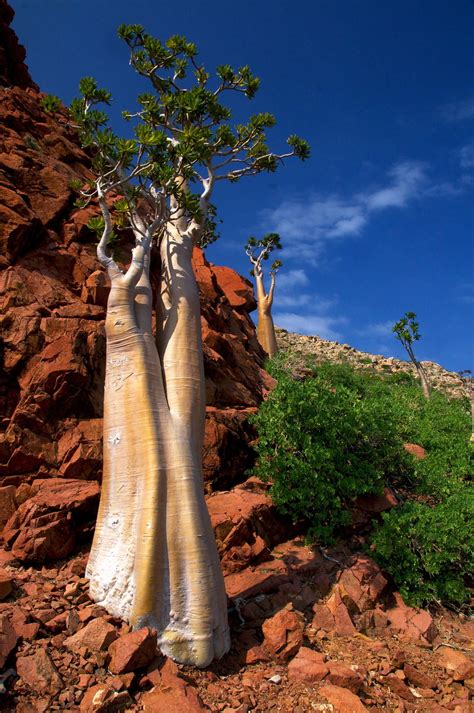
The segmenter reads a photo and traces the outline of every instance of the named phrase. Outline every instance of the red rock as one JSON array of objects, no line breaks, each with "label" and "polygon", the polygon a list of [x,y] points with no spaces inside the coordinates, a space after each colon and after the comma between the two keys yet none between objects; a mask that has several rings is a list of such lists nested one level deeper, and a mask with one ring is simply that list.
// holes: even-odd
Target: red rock
[{"label": "red rock", "polygon": [[331,703],[337,713],[364,713],[368,710],[362,703],[359,697],[346,688],[341,687],[329,684],[325,684],[318,689],[318,694]]},{"label": "red rock", "polygon": [[398,501],[393,491],[389,487],[385,487],[383,493],[380,495],[365,495],[356,499],[355,504],[356,508],[370,514],[375,514],[383,512],[397,506]]},{"label": "red rock", "polygon": [[363,679],[360,674],[355,671],[345,664],[340,662],[329,661],[327,665],[329,668],[328,681],[332,684],[343,688],[347,688],[356,694],[363,684]]},{"label": "red rock", "polygon": [[25,58],[25,49],[19,42],[14,32],[9,26],[14,16],[14,11],[7,2],[2,0],[0,7],[0,27],[2,42],[2,46],[0,52],[0,86],[10,87],[14,86],[37,89],[37,85],[32,81],[27,67],[24,62]]},{"label": "red rock", "polygon": [[82,289],[81,300],[87,304],[92,304],[106,307],[110,290],[110,284],[107,276],[104,270],[100,269],[93,272],[85,281]]},{"label": "red rock", "polygon": [[404,449],[409,453],[415,457],[415,459],[420,460],[424,459],[426,456],[426,452],[424,448],[416,444],[408,443],[404,443]]},{"label": "red rock", "polygon": [[190,685],[182,689],[173,689],[156,687],[142,696],[141,701],[144,713],[155,713],[162,711],[168,713],[195,713],[200,711],[207,710],[202,704],[198,695]]},{"label": "red rock", "polygon": [[95,515],[98,504],[99,489],[97,483],[52,478],[47,480],[35,480],[32,485],[35,495],[27,500],[8,521],[4,529],[4,539],[16,557],[21,560],[30,560],[43,561],[47,559],[64,557],[71,553],[76,543],[76,533],[80,530],[82,522],[89,522]]},{"label": "red rock", "polygon": [[333,631],[342,636],[352,636],[356,633],[356,629],[352,621],[347,608],[342,599],[339,591],[336,587],[330,597],[325,604],[316,604],[313,608],[315,615],[312,623],[314,628],[329,632]]},{"label": "red rock", "polygon": [[16,490],[13,485],[7,485],[9,486],[0,487],[0,531],[4,526],[5,524],[14,512],[16,511],[17,505],[15,494]]},{"label": "red rock", "polygon": [[387,585],[387,581],[381,572],[379,567],[372,559],[365,555],[357,555],[354,562],[342,572],[339,578],[337,586],[343,602],[350,610],[358,613],[362,613],[373,608],[381,599]]},{"label": "red rock", "polygon": [[213,273],[219,287],[225,295],[230,305],[237,309],[242,308],[246,311],[252,311],[256,309],[256,303],[253,291],[252,283],[239,275],[233,270],[227,267],[213,266]]},{"label": "red rock", "polygon": [[4,599],[12,592],[13,582],[14,581],[12,576],[4,570],[0,569],[0,600]]},{"label": "red rock", "polygon": [[13,627],[7,614],[0,614],[0,669],[3,668],[9,655],[15,648],[19,638]]},{"label": "red rock", "polygon": [[251,665],[256,663],[269,661],[269,655],[262,646],[258,645],[254,646],[247,650],[242,658],[242,663],[247,665]]},{"label": "red rock", "polygon": [[291,604],[278,612],[271,618],[266,620],[262,626],[264,637],[263,647],[270,656],[279,660],[286,660],[292,657],[299,649],[303,643],[304,618],[302,614],[293,610]]},{"label": "red rock", "polygon": [[17,656],[17,673],[22,680],[36,692],[45,693],[55,693],[62,689],[63,683],[56,668],[45,650],[40,648],[31,656]]},{"label": "red rock", "polygon": [[389,675],[385,677],[385,681],[391,690],[397,695],[401,698],[409,702],[416,701],[415,697],[405,683],[396,676],[394,675]]},{"label": "red rock", "polygon": [[116,640],[118,635],[116,629],[109,623],[103,617],[92,620],[75,634],[67,638],[64,642],[64,646],[73,651],[79,651],[84,647],[89,651],[93,652],[104,651]]},{"label": "red rock", "polygon": [[15,606],[11,611],[11,623],[18,637],[24,640],[30,640],[35,637],[39,630],[39,622],[28,623],[28,619],[29,615],[19,606]]},{"label": "red rock", "polygon": [[409,664],[405,663],[403,669],[405,675],[412,685],[422,688],[429,689],[433,689],[437,687],[437,682],[433,678],[426,674],[420,671],[413,666]]},{"label": "red rock", "polygon": [[403,601],[399,593],[395,593],[396,606],[386,610],[386,614],[388,619],[390,631],[397,634],[400,638],[417,643],[428,643],[432,642],[437,634],[437,631],[432,618],[428,612],[415,608],[407,606]]},{"label": "red rock", "polygon": [[325,662],[325,656],[322,654],[306,647],[302,646],[295,657],[291,660],[288,666],[288,677],[290,682],[300,682],[308,685],[312,685],[324,679],[329,672],[329,669]]},{"label": "red rock", "polygon": [[109,650],[111,657],[109,669],[112,673],[119,674],[130,672],[147,665],[157,657],[157,632],[149,628],[145,627],[135,631],[131,632],[120,637],[110,645]]},{"label": "red rock", "polygon": [[472,678],[474,675],[474,662],[461,652],[446,646],[441,646],[437,652],[437,657],[439,662],[452,677],[456,681],[463,681]]},{"label": "red rock", "polygon": [[97,479],[102,467],[102,419],[89,419],[78,422],[73,428],[66,431],[58,443],[57,458],[60,465],[60,474],[67,478],[90,479]]},{"label": "red rock", "polygon": [[251,468],[254,462],[254,453],[250,445],[255,438],[255,429],[248,422],[248,418],[257,411],[255,407],[242,409],[228,408],[217,408],[209,405],[206,410],[206,416],[203,449],[203,473],[205,482],[212,486],[221,490],[234,484],[244,471]]},{"label": "red rock", "polygon": [[133,703],[128,691],[122,691],[118,692],[105,683],[100,683],[93,686],[87,690],[80,704],[80,713],[110,713],[113,711],[123,710]]}]

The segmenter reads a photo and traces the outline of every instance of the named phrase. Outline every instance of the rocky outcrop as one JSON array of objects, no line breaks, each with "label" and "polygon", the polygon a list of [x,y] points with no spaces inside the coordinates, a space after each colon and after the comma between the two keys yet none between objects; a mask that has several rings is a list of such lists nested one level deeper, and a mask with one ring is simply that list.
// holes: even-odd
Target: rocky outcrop
[{"label": "rocky outcrop", "polygon": [[18,86],[22,88],[30,88],[37,89],[37,85],[32,81],[27,67],[24,62],[26,54],[24,47],[20,44],[16,35],[10,26],[14,16],[14,11],[6,0],[0,0],[0,86]]},{"label": "rocky outcrop", "polygon": [[[307,360],[309,356],[315,363],[330,362],[346,363],[356,368],[383,373],[407,373],[417,378],[416,370],[412,363],[394,358],[362,352],[347,344],[341,344],[336,341],[325,340],[317,336],[308,336],[289,332],[283,329],[277,329],[277,340],[280,349],[289,351],[288,364],[298,373],[304,375],[307,369]],[[431,386],[453,397],[464,397],[471,398],[470,386],[456,373],[448,371],[438,364],[430,361],[423,361],[422,364]]]}]

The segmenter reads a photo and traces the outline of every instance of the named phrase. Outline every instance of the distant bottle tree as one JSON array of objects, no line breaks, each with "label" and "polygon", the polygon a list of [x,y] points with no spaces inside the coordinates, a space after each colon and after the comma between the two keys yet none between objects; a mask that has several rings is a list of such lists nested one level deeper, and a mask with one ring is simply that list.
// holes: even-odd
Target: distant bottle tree
[{"label": "distant bottle tree", "polygon": [[282,264],[281,260],[275,260],[272,264],[270,270],[271,281],[269,291],[265,290],[264,280],[263,261],[267,260],[272,252],[276,249],[281,249],[280,236],[276,233],[269,233],[259,240],[253,237],[249,238],[245,247],[246,252],[253,266],[251,272],[256,281],[258,318],[257,335],[260,344],[270,357],[274,356],[278,350],[274,325],[271,312],[273,303],[275,284],[275,277]]},{"label": "distant bottle tree", "polygon": [[403,346],[407,352],[410,359],[414,365],[420,381],[425,399],[430,399],[430,389],[428,379],[425,371],[423,367],[416,357],[413,350],[413,343],[421,338],[419,331],[419,325],[416,313],[412,312],[406,312],[404,316],[393,326],[392,331]]}]

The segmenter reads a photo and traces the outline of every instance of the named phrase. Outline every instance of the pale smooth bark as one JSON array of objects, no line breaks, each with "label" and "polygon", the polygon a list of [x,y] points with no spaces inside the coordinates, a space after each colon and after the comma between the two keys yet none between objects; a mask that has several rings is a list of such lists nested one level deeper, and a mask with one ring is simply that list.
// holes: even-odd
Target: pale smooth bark
[{"label": "pale smooth bark", "polygon": [[430,399],[430,388],[427,376],[425,371],[422,365],[416,358],[413,350],[410,345],[405,345],[406,349],[411,360],[414,365],[420,381],[424,397],[428,400]]},{"label": "pale smooth bark", "polygon": [[110,258],[104,259],[112,284],[106,318],[107,358],[104,409],[104,465],[102,493],[93,545],[87,569],[92,598],[114,615],[128,620],[134,627],[151,626],[158,630],[158,642],[162,652],[182,663],[203,667],[226,652],[230,645],[225,588],[213,532],[204,497],[201,457],[205,410],[204,380],[198,291],[192,267],[192,238],[175,224],[166,227],[161,243],[162,291],[157,318],[157,343],[152,333],[152,295],[149,278],[150,245],[145,245],[143,259],[134,261],[124,276]]},{"label": "pale smooth bark", "polygon": [[257,333],[257,337],[260,344],[271,358],[277,353],[278,349],[275,330],[271,311],[273,300],[275,281],[275,277],[273,272],[271,276],[271,285],[268,294],[266,293],[263,281],[263,276],[261,270],[255,269],[255,275],[257,290],[257,310],[258,316]]}]

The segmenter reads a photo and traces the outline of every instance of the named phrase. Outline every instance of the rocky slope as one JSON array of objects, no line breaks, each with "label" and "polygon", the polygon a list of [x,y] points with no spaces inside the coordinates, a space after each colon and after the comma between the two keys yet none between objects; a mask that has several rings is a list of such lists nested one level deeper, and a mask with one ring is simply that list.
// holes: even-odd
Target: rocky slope
[{"label": "rocky slope", "polygon": [[[288,352],[288,363],[296,368],[304,368],[308,359],[317,363],[328,361],[333,362],[346,363],[356,368],[374,371],[380,373],[398,373],[403,372],[411,374],[416,378],[416,370],[411,362],[359,351],[347,344],[341,344],[336,341],[325,340],[317,336],[307,336],[289,332],[283,329],[277,329],[277,340],[280,349]],[[430,361],[423,361],[422,364],[426,372],[431,386],[453,397],[470,396],[467,385],[457,373],[448,371],[438,364]]]},{"label": "rocky slope", "polygon": [[[204,460],[208,505],[225,575],[233,637],[231,653],[206,671],[187,670],[156,654],[155,634],[146,628],[134,633],[89,600],[84,573],[100,490],[102,397],[104,352],[103,319],[108,290],[106,280],[96,261],[94,241],[85,226],[91,212],[74,209],[70,178],[88,175],[88,161],[68,127],[40,110],[40,94],[23,62],[24,53],[9,25],[13,13],[5,0],[0,0],[0,291],[2,296],[0,386],[0,526],[4,543],[0,551],[0,709],[7,711],[165,711],[284,712],[391,710],[468,712],[474,669],[468,656],[472,629],[462,618],[441,610],[436,616],[406,606],[377,566],[361,552],[369,520],[397,503],[393,492],[359,502],[349,540],[330,551],[307,548],[292,526],[277,515],[264,484],[252,478],[241,484],[252,457],[249,444],[254,436],[246,420],[271,386],[248,312],[255,306],[251,285],[229,268],[211,266],[197,250],[194,263],[201,296],[208,408]],[[322,339],[289,336],[295,341],[322,346]],[[351,349],[337,344],[336,351]]]}]

